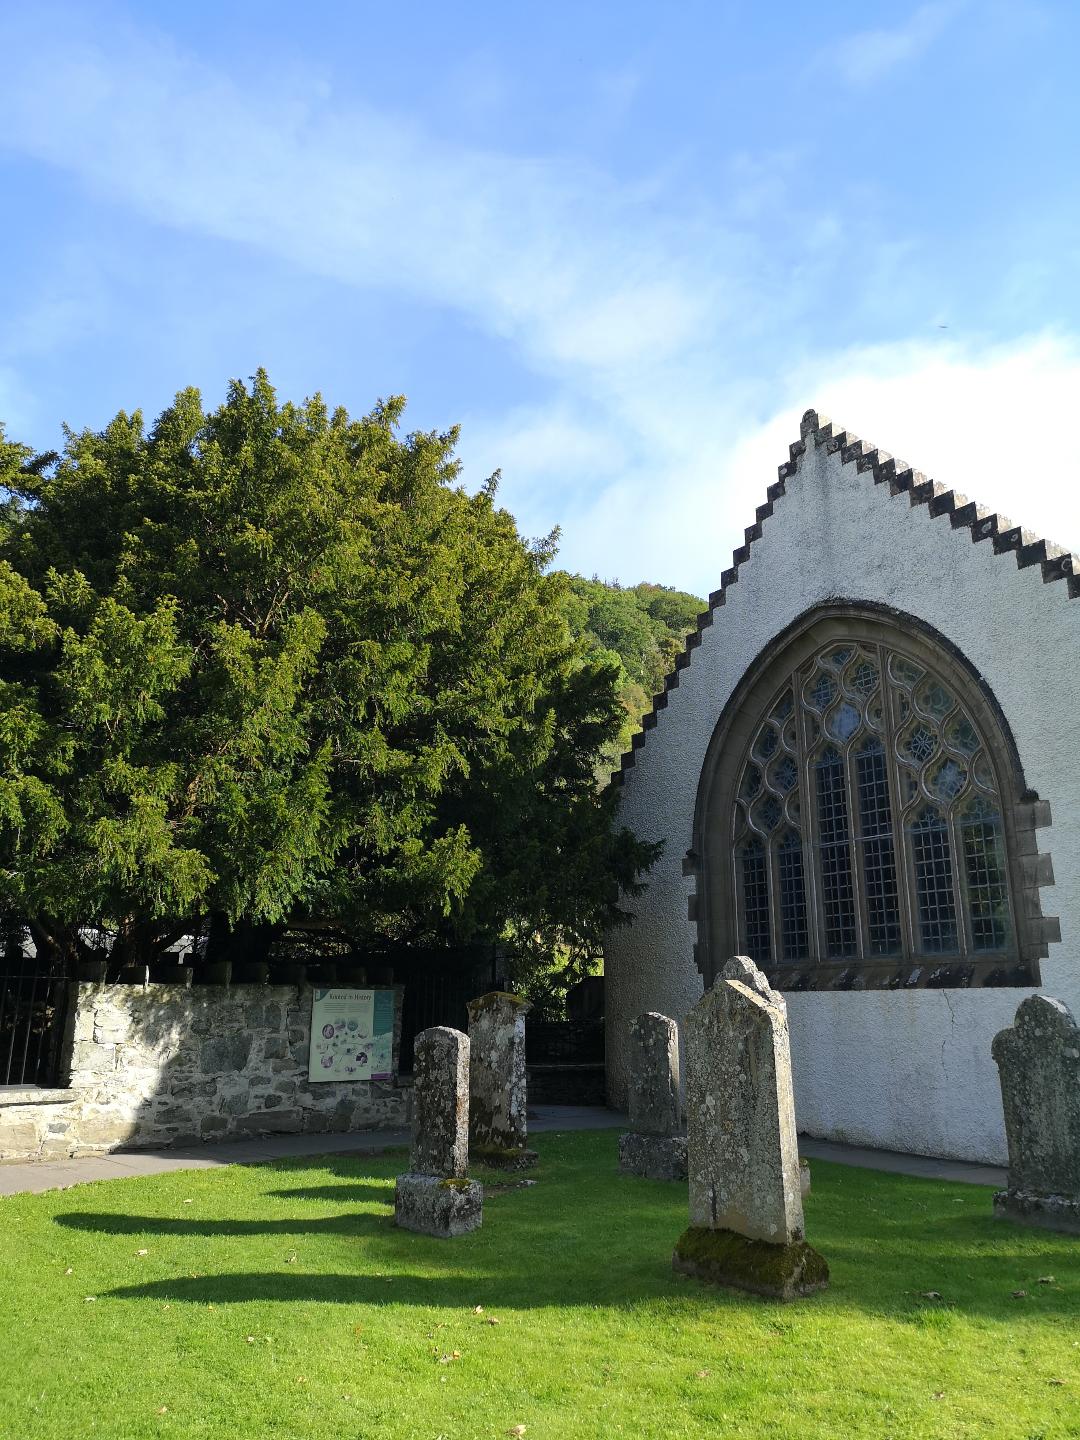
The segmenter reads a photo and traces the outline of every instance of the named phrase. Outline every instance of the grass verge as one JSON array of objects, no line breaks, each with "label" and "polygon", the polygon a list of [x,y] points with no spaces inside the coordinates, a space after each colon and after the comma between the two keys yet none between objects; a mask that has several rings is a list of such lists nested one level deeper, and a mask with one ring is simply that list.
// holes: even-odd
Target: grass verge
[{"label": "grass verge", "polygon": [[787,1306],[713,1290],[671,1273],[671,1249],[687,1222],[685,1186],[618,1175],[615,1131],[540,1136],[537,1184],[489,1196],[482,1230],[449,1242],[407,1234],[392,1226],[393,1178],[405,1165],[405,1152],[274,1163],[85,1185],[67,1191],[0,1199],[0,1435],[6,1440],[293,1437],[317,1440],[487,1440],[525,1426],[526,1440],[626,1437],[1012,1437],[1041,1440],[1080,1436],[1080,1242],[992,1219],[989,1190],[814,1163],[807,1236],[829,1262],[833,1283],[825,1294]]}]

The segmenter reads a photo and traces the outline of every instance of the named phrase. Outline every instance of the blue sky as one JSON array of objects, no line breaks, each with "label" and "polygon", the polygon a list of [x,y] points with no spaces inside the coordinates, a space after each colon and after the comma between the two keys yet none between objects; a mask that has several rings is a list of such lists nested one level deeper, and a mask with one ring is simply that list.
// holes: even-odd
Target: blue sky
[{"label": "blue sky", "polygon": [[0,196],[0,415],[10,436],[43,447],[58,444],[62,423],[99,428],[121,407],[156,414],[180,386],[195,383],[216,403],[228,379],[265,365],[284,396],[316,391],[359,414],[383,394],[406,393],[412,427],[461,425],[466,484],[502,468],[502,498],[529,535],[563,527],[562,563],[601,576],[713,589],[808,405],[1043,534],[1080,544],[1080,488],[1074,436],[1080,403],[1080,5],[958,0],[925,3],[420,5],[217,3],[52,6],[0,0]]}]

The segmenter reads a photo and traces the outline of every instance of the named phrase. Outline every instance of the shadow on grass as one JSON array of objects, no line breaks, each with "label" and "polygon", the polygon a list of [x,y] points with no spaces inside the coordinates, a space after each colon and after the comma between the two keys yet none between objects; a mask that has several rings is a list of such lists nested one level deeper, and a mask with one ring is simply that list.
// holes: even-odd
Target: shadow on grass
[{"label": "shadow on grass", "polygon": [[351,1203],[380,1200],[392,1205],[394,1198],[393,1186],[356,1183],[340,1183],[333,1185],[274,1189],[266,1192],[268,1196],[279,1199],[306,1201],[325,1201]]},{"label": "shadow on grass", "polygon": [[[234,1218],[201,1220],[155,1216],[83,1212],[73,1212],[55,1217],[55,1223],[66,1228],[99,1233],[203,1237],[246,1237],[285,1234],[334,1235],[354,1235],[375,1225],[385,1224],[387,1216],[373,1216],[363,1210],[322,1218],[299,1216],[281,1219],[247,1220]],[[346,1187],[351,1191],[363,1189],[363,1196],[353,1194],[342,1198],[376,1200],[391,1210],[393,1205],[393,1193],[382,1186]]]},{"label": "shadow on grass", "polygon": [[[307,1170],[313,1183],[271,1192],[270,1218],[200,1218],[69,1212],[56,1216],[56,1222],[80,1232],[236,1238],[241,1244],[218,1251],[223,1273],[160,1279],[107,1292],[117,1299],[149,1298],[220,1304],[259,1300],[354,1304],[471,1305],[511,1309],[627,1307],[642,1303],[737,1305],[753,1303],[672,1275],[672,1245],[687,1222],[685,1186],[618,1176],[613,1143],[600,1153],[569,1138],[545,1152],[543,1185],[493,1198],[482,1229],[448,1243],[396,1229],[390,1212],[394,1159],[337,1156],[340,1184],[326,1183],[326,1158],[266,1166],[267,1178],[302,1181]],[[1052,1318],[1059,1324],[1076,1318],[1080,1296],[1080,1247],[1074,1239],[993,1219],[989,1190],[814,1162],[814,1189],[807,1206],[808,1237],[830,1263],[833,1285],[810,1303],[815,1307],[855,1310],[937,1330],[972,1315],[1009,1326]],[[257,1237],[281,1235],[326,1240],[307,1268],[278,1273],[257,1246]],[[341,1205],[343,1213],[315,1217],[304,1209],[305,1200]],[[291,1200],[297,1202],[291,1217],[273,1213]]]}]

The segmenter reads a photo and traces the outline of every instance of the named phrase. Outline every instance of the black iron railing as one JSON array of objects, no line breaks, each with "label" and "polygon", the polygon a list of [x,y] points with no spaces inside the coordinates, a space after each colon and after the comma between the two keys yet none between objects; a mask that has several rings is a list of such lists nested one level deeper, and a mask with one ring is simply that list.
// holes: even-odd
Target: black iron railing
[{"label": "black iron railing", "polygon": [[53,1086],[57,1084],[70,985],[64,976],[44,972],[35,956],[13,952],[10,946],[6,955],[0,955],[0,1086]]},{"label": "black iron railing", "polygon": [[599,1018],[586,1020],[542,1021],[526,1020],[526,1049],[527,1063],[531,1066],[547,1064],[588,1064],[603,1063],[605,1056],[604,1020]]}]

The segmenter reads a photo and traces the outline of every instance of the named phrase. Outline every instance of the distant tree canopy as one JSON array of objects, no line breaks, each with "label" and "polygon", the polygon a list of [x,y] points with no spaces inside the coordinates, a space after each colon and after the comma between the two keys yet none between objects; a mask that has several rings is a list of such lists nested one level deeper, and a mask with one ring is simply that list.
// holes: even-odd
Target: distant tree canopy
[{"label": "distant tree canopy", "polygon": [[[389,400],[359,420],[313,401],[282,405],[262,372],[209,414],[195,390],[182,391],[149,431],[138,412],[118,415],[102,433],[68,433],[62,455],[46,456],[0,441],[0,906],[29,923],[39,947],[72,961],[87,953],[87,926],[111,935],[115,960],[146,961],[194,926],[208,924],[215,944],[271,937],[289,925],[326,919],[357,940],[519,938],[571,955],[592,952],[656,854],[615,822],[615,793],[595,787],[596,756],[615,747],[624,724],[623,671],[644,688],[662,661],[640,631],[640,665],[578,623],[591,584],[548,573],[555,537],[529,545],[494,501],[494,483],[472,496],[456,485],[455,432],[400,435],[403,400]],[[594,585],[596,605],[607,595],[614,636],[623,594]]]},{"label": "distant tree canopy", "polygon": [[692,594],[644,582],[625,589],[617,584],[570,575],[564,604],[572,632],[583,641],[595,662],[605,659],[619,667],[618,691],[623,712],[618,734],[606,743],[598,760],[598,773],[614,769],[649,707],[654,694],[661,690],[689,631],[694,628],[697,615],[706,607],[703,601]]}]

